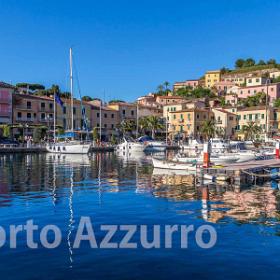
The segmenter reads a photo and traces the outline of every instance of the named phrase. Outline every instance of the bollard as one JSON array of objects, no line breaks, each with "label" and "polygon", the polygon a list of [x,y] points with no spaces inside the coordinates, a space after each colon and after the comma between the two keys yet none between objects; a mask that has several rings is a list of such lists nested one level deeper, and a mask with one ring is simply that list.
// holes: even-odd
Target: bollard
[{"label": "bollard", "polygon": [[209,143],[205,143],[203,147],[203,166],[204,168],[208,168],[210,164],[210,158]]}]

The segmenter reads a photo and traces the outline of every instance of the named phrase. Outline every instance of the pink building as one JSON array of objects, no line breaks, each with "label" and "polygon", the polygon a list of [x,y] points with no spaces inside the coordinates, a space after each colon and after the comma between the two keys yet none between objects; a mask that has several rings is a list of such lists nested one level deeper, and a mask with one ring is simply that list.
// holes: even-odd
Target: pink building
[{"label": "pink building", "polygon": [[280,97],[280,83],[275,83],[271,84],[267,85],[269,86],[264,85],[254,86],[244,87],[240,87],[237,91],[238,98],[246,98],[250,96],[252,96],[260,92],[267,93],[267,89],[268,91],[268,95],[271,102]]},{"label": "pink building", "polygon": [[181,88],[190,87],[195,88],[199,86],[199,80],[195,79],[196,80],[188,80],[181,82],[175,82],[173,86],[173,90],[175,91]]},{"label": "pink building", "polygon": [[221,82],[216,82],[214,85],[214,86],[217,90],[220,94],[220,92],[227,93],[229,88],[232,88],[236,84],[230,81],[219,81]]},{"label": "pink building", "polygon": [[0,124],[11,124],[12,122],[12,98],[14,91],[15,88],[11,85],[1,82],[0,83]]}]

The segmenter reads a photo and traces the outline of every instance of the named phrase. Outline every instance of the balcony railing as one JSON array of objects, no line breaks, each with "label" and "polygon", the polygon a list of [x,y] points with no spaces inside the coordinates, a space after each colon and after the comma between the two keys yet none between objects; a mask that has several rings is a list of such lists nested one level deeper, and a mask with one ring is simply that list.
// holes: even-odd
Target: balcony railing
[{"label": "balcony railing", "polygon": [[36,120],[33,118],[21,118],[17,117],[16,120],[16,121],[25,122],[33,122]]}]

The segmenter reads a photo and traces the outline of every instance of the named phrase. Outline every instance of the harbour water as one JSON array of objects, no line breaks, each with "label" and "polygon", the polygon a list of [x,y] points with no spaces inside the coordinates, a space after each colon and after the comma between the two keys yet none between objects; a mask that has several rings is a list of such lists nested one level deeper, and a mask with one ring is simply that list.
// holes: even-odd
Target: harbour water
[{"label": "harbour water", "polygon": [[[39,244],[38,249],[31,249],[27,247],[24,233],[18,233],[17,248],[11,249],[6,242],[0,249],[0,274],[2,279],[59,279],[169,279],[174,277],[195,279],[263,279],[269,274],[269,279],[279,279],[280,263],[279,251],[280,245],[280,193],[277,182],[271,182],[261,186],[250,186],[242,188],[226,184],[220,185],[196,185],[190,175],[154,170],[149,158],[122,159],[110,152],[88,156],[58,156],[46,154],[20,155],[0,155],[0,226],[8,231],[9,225],[24,225],[31,218],[40,228],[50,224],[58,226],[62,233],[62,242],[56,249],[47,249]],[[79,222],[81,217],[90,217],[94,228],[103,225],[159,225],[162,229],[166,225],[193,225],[195,229],[203,225],[212,225],[217,233],[217,242],[212,248],[206,249],[200,248],[195,241],[195,235],[189,235],[188,248],[180,248],[180,236],[175,234],[172,248],[164,248],[161,243],[160,248],[146,249],[140,246],[136,249],[112,249],[90,248],[88,241],[82,242],[80,248],[74,249],[73,245]],[[96,230],[95,234],[97,243],[104,237],[105,233]],[[124,237],[119,231],[112,240],[117,243]],[[34,240],[39,243],[39,235],[34,233]],[[139,240],[139,233],[135,233],[134,241]]]}]

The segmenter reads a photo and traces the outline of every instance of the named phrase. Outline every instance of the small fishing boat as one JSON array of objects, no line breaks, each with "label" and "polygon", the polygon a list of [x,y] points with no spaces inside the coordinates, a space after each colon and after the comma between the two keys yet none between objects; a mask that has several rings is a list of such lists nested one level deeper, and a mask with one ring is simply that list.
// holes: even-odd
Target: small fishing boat
[{"label": "small fishing boat", "polygon": [[153,158],[152,159],[153,165],[155,168],[166,169],[180,170],[191,171],[195,171],[197,168],[195,164],[191,163],[185,163],[177,162],[166,160],[161,160]]}]

